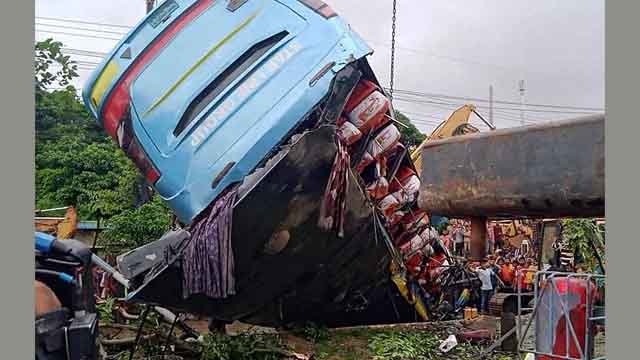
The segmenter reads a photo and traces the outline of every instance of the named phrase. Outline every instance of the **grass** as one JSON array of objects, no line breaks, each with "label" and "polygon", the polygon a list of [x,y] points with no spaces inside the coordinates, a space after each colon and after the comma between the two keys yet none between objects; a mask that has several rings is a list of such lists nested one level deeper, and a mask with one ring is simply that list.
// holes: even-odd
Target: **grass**
[{"label": "grass", "polygon": [[[248,334],[233,336],[218,334],[209,334],[205,336],[198,360],[273,360],[290,359],[293,352],[312,356],[316,360],[477,360],[482,348],[461,341],[454,349],[447,353],[440,352],[438,348],[440,344],[448,335],[447,331],[383,329],[358,329],[346,331],[331,331],[325,328],[308,323],[287,333],[277,334]],[[143,357],[149,359],[159,352],[158,344],[148,344],[140,349]],[[505,360],[516,359],[516,357],[495,354],[487,360]]]},{"label": "grass", "polygon": [[296,327],[290,332],[294,335],[302,338],[313,343],[318,343],[327,340],[330,336],[329,330],[325,327],[316,324],[311,322],[307,322],[302,326]]},{"label": "grass", "polygon": [[267,360],[278,360],[285,357],[280,351],[286,348],[279,336],[275,335],[259,335],[255,334],[247,335],[230,336],[217,334],[210,334],[205,337],[203,347],[201,360],[240,360],[244,359]]},{"label": "grass", "polygon": [[[471,344],[461,343],[448,353],[441,353],[438,348],[441,341],[445,339],[446,335],[430,331],[418,330],[413,331],[401,330],[360,330],[356,331],[332,333],[330,338],[316,345],[316,358],[320,360],[354,360],[358,359],[377,360],[442,360],[446,359],[461,360],[476,360],[482,349]],[[489,360],[508,360],[517,358],[504,355],[494,354]]]},{"label": "grass", "polygon": [[96,308],[99,315],[100,321],[103,324],[109,324],[113,323],[113,309],[115,301],[115,298],[109,297],[102,303],[96,305]]},{"label": "grass", "polygon": [[339,332],[331,333],[328,338],[316,344],[315,348],[316,358],[319,360],[357,360],[370,358],[367,346],[367,332],[362,330],[353,330],[355,331],[343,332]]}]

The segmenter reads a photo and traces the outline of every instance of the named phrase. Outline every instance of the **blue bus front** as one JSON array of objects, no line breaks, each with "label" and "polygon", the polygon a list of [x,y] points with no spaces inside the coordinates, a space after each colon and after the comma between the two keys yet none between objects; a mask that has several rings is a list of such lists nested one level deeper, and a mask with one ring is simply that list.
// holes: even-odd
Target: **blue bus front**
[{"label": "blue bus front", "polygon": [[89,80],[83,94],[86,105],[105,129],[136,164],[182,222],[189,223],[231,184],[240,182],[257,167],[328,94],[335,74],[350,62],[368,55],[372,51],[357,34],[323,2],[315,0],[166,0],[144,19],[119,43]]}]

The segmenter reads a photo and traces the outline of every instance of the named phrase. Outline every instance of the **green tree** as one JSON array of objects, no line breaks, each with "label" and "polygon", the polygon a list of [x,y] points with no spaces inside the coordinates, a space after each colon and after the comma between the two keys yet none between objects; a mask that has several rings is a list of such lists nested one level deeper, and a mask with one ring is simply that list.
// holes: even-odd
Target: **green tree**
[{"label": "green tree", "polygon": [[71,61],[69,56],[62,53],[62,43],[50,38],[35,44],[35,85],[37,90],[43,91],[49,86],[56,83],[61,86],[68,86],[73,78],[77,77],[77,66],[75,62]]},{"label": "green tree", "polygon": [[[36,133],[35,176],[36,208],[47,208],[72,205],[77,208],[80,218],[86,220],[101,218],[108,227],[107,235],[112,242],[116,237],[121,243],[136,246],[145,241],[157,239],[168,227],[171,213],[167,207],[158,203],[159,198],[148,204],[141,200],[141,189],[148,188],[145,179],[126,156],[104,132],[84,107],[74,87],[69,85],[70,81],[77,76],[73,63],[59,52],[63,44],[49,40],[35,44],[36,80],[36,107],[35,111]],[[47,88],[55,84],[67,86],[61,90],[48,91]],[[55,63],[63,69],[56,72],[48,70]]]},{"label": "green tree", "polygon": [[562,221],[562,237],[567,241],[569,246],[574,252],[576,258],[581,260],[580,262],[585,265],[588,270],[593,271],[598,263],[592,247],[589,243],[593,243],[604,263],[604,230],[598,226],[595,220],[591,219],[568,219]]},{"label": "green tree", "polygon": [[109,222],[109,226],[103,234],[105,241],[107,252],[116,254],[126,250],[141,246],[151,241],[156,240],[164,234],[171,224],[171,217],[169,209],[162,201],[158,195],[155,195],[151,201],[137,208],[129,208],[110,218]]},{"label": "green tree", "polygon": [[64,136],[58,141],[52,141],[42,145],[36,155],[36,191],[37,207],[44,208],[52,206],[69,205],[75,206],[78,210],[81,218],[109,217],[121,212],[134,204],[134,190],[138,175],[137,171],[126,157],[111,144],[93,142],[85,143],[80,135],[75,139],[76,130]]},{"label": "green tree", "polygon": [[396,120],[406,126],[399,125],[398,128],[400,131],[402,138],[402,142],[411,149],[423,142],[426,138],[426,135],[420,132],[410,120],[407,116],[398,111],[395,111]]},{"label": "green tree", "polygon": [[70,86],[69,88],[50,92],[46,91],[36,91],[39,95],[36,97],[35,116],[36,146],[52,141],[57,141],[62,138],[66,137],[70,137],[76,138],[85,143],[110,143],[111,141],[100,128],[78,99],[75,88]]}]

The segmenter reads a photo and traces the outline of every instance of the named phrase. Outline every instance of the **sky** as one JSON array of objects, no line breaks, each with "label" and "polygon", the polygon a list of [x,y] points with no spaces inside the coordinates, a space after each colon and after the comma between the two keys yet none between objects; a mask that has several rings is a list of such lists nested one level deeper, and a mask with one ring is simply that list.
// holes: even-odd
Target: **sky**
[{"label": "sky", "polygon": [[[521,125],[519,81],[525,80],[525,109],[523,113],[525,124],[575,117],[595,112],[604,112],[605,94],[604,0],[397,0],[394,108],[406,113],[421,131],[428,133],[462,104],[471,103],[478,106],[478,111],[485,119],[489,120],[489,87],[493,87],[494,108],[493,121],[498,129]],[[73,59],[81,63],[80,77],[75,83],[78,88],[82,85],[103,53],[111,50],[128,26],[134,26],[145,14],[145,0],[36,0],[36,41],[51,37],[64,43]],[[389,86],[391,51],[392,0],[324,0],[335,10],[364,38],[375,51],[369,60],[379,80],[385,87]],[[482,129],[483,125],[474,115],[472,123]],[[91,35],[95,37],[83,37],[69,34]],[[108,27],[94,23],[116,25]]]}]

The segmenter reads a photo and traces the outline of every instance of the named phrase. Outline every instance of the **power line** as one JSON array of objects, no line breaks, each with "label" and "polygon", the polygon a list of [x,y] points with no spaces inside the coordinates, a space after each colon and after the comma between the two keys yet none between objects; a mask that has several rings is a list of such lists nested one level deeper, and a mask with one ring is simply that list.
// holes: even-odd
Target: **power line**
[{"label": "power line", "polygon": [[78,60],[74,61],[76,64],[81,65],[90,66],[94,68],[101,64],[100,63],[87,61],[81,61]]},{"label": "power line", "polygon": [[442,122],[446,120],[440,117],[424,115],[428,117],[427,119],[413,116],[409,118],[411,121],[418,120],[416,121],[422,122],[429,125],[438,125]]},{"label": "power line", "polygon": [[[398,97],[397,100],[409,103],[433,106],[447,111],[451,111],[463,105],[462,103],[454,103],[438,101],[429,101]],[[85,56],[102,58],[107,55],[106,53],[94,52],[69,48],[63,48],[63,52],[80,56]],[[518,111],[518,109],[504,108],[494,108],[495,112],[502,115],[501,118],[505,118],[509,116],[516,116],[507,111]],[[94,67],[97,66],[101,63],[96,62],[82,61],[76,61],[77,64]],[[553,112],[556,113],[572,114],[575,112]],[[411,114],[420,116],[422,114],[413,113]],[[479,108],[487,108],[484,106],[480,105]],[[510,118],[507,120],[515,120],[515,118]]]},{"label": "power line", "polygon": [[[465,104],[444,103],[436,102],[417,102],[411,99],[409,100],[402,98],[396,98],[398,101],[428,106],[431,107],[441,108],[445,111],[452,112],[458,108]],[[497,112],[499,116],[497,116],[498,119],[505,120],[513,122],[520,122],[520,119],[515,117],[509,118],[508,113],[500,111],[501,112]],[[525,123],[532,124],[550,120],[537,119],[533,119],[529,116],[529,120],[525,120]],[[436,118],[439,120],[444,120],[441,118]],[[422,114],[414,113],[413,114],[421,115]]]},{"label": "power line", "polygon": [[[55,91],[60,90],[67,90],[67,87],[57,86],[51,86],[44,88],[47,90],[51,90]],[[80,91],[83,89],[80,87],[76,87],[72,85],[69,86],[72,86],[75,90]]]},{"label": "power line", "polygon": [[[528,109],[528,108],[524,111],[528,112],[545,113],[568,114],[581,115],[598,113],[593,111],[567,111],[543,109]],[[403,99],[400,101],[411,102],[418,104],[432,104],[436,105],[459,106],[463,106],[460,104],[450,103],[439,101],[422,100],[418,99],[412,99],[402,98]],[[497,110],[505,110],[520,111],[520,108],[497,107],[493,107],[494,111]],[[490,107],[487,105],[476,105],[476,107],[481,108],[487,109]],[[401,98],[397,98],[400,100]]]},{"label": "power line", "polygon": [[[486,64],[449,56],[440,55],[422,50],[413,48],[403,47],[396,48],[424,54],[431,56],[468,64],[485,66],[510,70],[510,68],[504,66],[492,64]],[[112,24],[97,22],[49,17],[35,17],[39,19],[66,23],[91,25],[96,26],[105,26],[130,30],[132,26],[117,24]],[[406,90],[394,89],[394,92],[403,93],[407,95],[422,96],[430,96],[469,101],[489,103],[489,100],[485,99],[468,97],[454,96],[443,94],[428,93]],[[564,105],[542,104],[525,104],[529,107],[537,107],[593,111],[604,111],[604,108],[583,107]],[[92,29],[52,24],[48,24],[36,23],[36,25],[62,28],[107,34],[126,35],[126,33],[99,29]],[[108,40],[120,40],[119,38],[105,37],[87,34],[79,34],[47,30],[42,30],[42,32],[74,36],[103,39]],[[518,102],[499,100],[494,100],[494,103],[520,106]],[[368,39],[366,41],[379,44],[388,47],[389,45],[384,42]]]},{"label": "power line", "polygon": [[[513,114],[503,113],[494,112],[494,116],[499,119],[505,120],[513,122],[519,122],[521,121],[520,117]],[[525,122],[536,123],[547,121],[549,121],[549,120],[537,118],[532,118],[531,116],[527,116],[528,120],[529,121],[525,120]]]},{"label": "power line", "polygon": [[457,105],[459,104],[446,102],[438,101],[424,100],[407,98],[407,97],[398,98],[398,99],[405,102],[408,102],[420,104],[426,104],[443,105],[451,107],[459,106]]},{"label": "power line", "polygon": [[133,27],[131,26],[119,24],[111,24],[96,22],[84,21],[72,19],[67,19],[51,17],[40,17],[36,16],[35,18],[38,19],[55,21],[71,23],[74,23],[90,25],[103,26],[119,28],[130,30]]},{"label": "power line", "polygon": [[[501,115],[494,115],[495,118],[500,120],[512,122],[520,122],[520,118],[511,118]],[[525,120],[525,123],[530,124],[534,124],[550,120],[534,119],[528,116],[528,120]],[[437,119],[442,121],[446,118],[448,118],[448,116],[444,116],[441,118],[437,118]],[[449,112],[453,112],[455,109],[451,108],[453,109],[448,109]]]},{"label": "power line", "polygon": [[409,111],[405,110],[397,110],[401,113],[406,116],[422,116],[433,117],[441,114],[437,113],[425,114]]},{"label": "power line", "polygon": [[[112,24],[97,22],[74,20],[76,19],[68,19],[48,17],[36,17],[36,19],[55,21],[61,22],[81,24],[99,26],[104,26],[120,28],[130,30],[132,26],[123,25],[119,24]],[[471,62],[467,60],[446,56],[443,56],[434,54],[429,54],[432,56],[445,59],[472,64],[481,65],[486,65],[488,64],[483,64]],[[398,47],[399,49],[422,53],[426,53],[426,52],[416,49],[404,47]],[[367,39],[366,41],[379,44],[387,47],[391,46],[383,42]],[[497,66],[490,65],[489,66],[495,67]]]},{"label": "power line", "polygon": [[[515,72],[521,72],[521,70],[513,68],[503,66],[499,65],[482,63],[480,62],[470,61],[466,59],[445,55],[441,55],[431,52],[423,51],[425,50],[401,46],[396,46],[396,49],[417,53],[426,55],[432,57],[450,61],[455,62],[466,64],[493,68],[500,69],[504,71]],[[364,38],[366,39],[364,40],[370,43],[377,44],[389,48],[390,45],[382,41],[373,40]]]},{"label": "power line", "polygon": [[422,125],[421,126],[429,127],[433,126],[434,127],[439,126],[441,122],[432,121],[419,119],[414,119],[410,121],[414,124],[414,126]]},{"label": "power line", "polygon": [[453,104],[436,102],[426,101],[421,101],[417,100],[398,97],[396,100],[406,103],[411,104],[417,105],[428,106],[434,108],[438,108],[446,111],[451,112],[463,105],[459,104]]},{"label": "power line", "polygon": [[[516,114],[510,110],[495,110],[494,112],[499,115],[503,117],[507,117],[511,119],[515,119],[519,120],[520,119],[519,114]],[[530,114],[526,114],[529,119],[540,121],[546,121],[545,119],[541,118],[532,118]],[[544,114],[536,114],[539,115],[544,116]]]},{"label": "power line", "polygon": [[[411,99],[397,98],[398,101],[440,108],[444,111],[453,111],[457,108],[464,104],[445,103],[443,102],[427,101],[418,101]],[[507,110],[501,110],[500,108],[496,109],[496,118],[499,119],[514,122],[519,122],[520,120],[513,114],[508,113]],[[80,61],[76,60],[75,62],[78,66],[78,70],[92,71],[101,63],[86,61]],[[411,116],[410,121],[419,120],[427,121],[423,119],[416,118],[416,116],[423,116],[442,121],[444,117],[435,117],[436,114],[427,115],[414,112],[403,111],[399,110],[403,113]],[[538,123],[544,121],[550,121],[543,119],[534,119],[530,117],[525,122],[529,124]],[[562,112],[560,113],[571,114],[571,112]],[[518,111],[515,109],[511,111]]]},{"label": "power line", "polygon": [[94,29],[83,27],[70,26],[53,24],[48,24],[40,23],[36,22],[35,25],[38,26],[45,26],[63,29],[76,30],[87,31],[107,34],[126,35],[126,33],[106,30],[98,29]]},{"label": "power line", "polygon": [[[522,70],[501,65],[489,64],[478,62],[446,55],[440,55],[422,50],[413,48],[396,46],[397,49],[418,53],[424,54],[435,58],[472,65],[496,68],[506,71],[521,72]],[[112,24],[97,22],[84,21],[68,19],[45,17],[35,17],[38,19],[62,22],[98,26],[103,26],[126,29],[127,30],[131,30],[132,26],[117,24]],[[86,30],[100,32],[122,35],[126,35],[126,32],[116,32],[105,30],[86,29]],[[390,47],[390,45],[384,42],[370,39],[364,39],[368,42],[381,45],[386,47]],[[55,26],[57,25],[41,24],[39,25],[51,26]],[[63,27],[60,24],[56,26]]]},{"label": "power line", "polygon": [[[475,61],[471,61],[465,58],[446,55],[441,55],[436,53],[414,48],[401,46],[396,45],[396,49],[426,55],[435,58],[449,61],[454,63],[458,63],[483,67],[488,68],[492,68],[506,72],[522,74],[523,73],[529,73],[547,76],[563,77],[566,79],[579,80],[583,80],[583,79],[563,73],[559,74],[554,74],[542,71],[536,71],[531,69],[514,67],[496,64],[492,64]],[[385,42],[364,38],[364,40],[370,43],[380,45],[387,48],[391,48],[389,44]]]},{"label": "power line", "polygon": [[[393,90],[400,94],[422,97],[430,97],[451,99],[478,102],[489,103],[490,100],[479,98],[468,97],[447,95],[448,94],[429,93],[409,90],[395,89]],[[604,111],[604,108],[582,107],[567,105],[541,104],[526,104],[527,107],[538,107],[560,109],[582,110],[591,112],[594,111]],[[99,33],[125,35],[125,33],[96,29],[91,29],[59,25],[45,24],[36,23],[36,25],[41,25],[76,30],[89,31]],[[110,40],[121,40],[118,38],[97,36],[92,34],[85,34],[61,32],[44,29],[42,32],[74,36],[96,38]],[[124,27],[125,26],[90,22],[84,22],[72,20],[66,20],[51,18],[41,18],[44,19],[83,23],[95,25]],[[494,103],[519,106],[520,104],[517,102],[501,100],[494,100]],[[539,110],[530,109],[526,110],[536,112]],[[384,90],[390,90],[388,87]],[[502,109],[513,110],[509,108]]]},{"label": "power line", "polygon": [[[563,111],[559,110],[539,109],[531,109],[527,108],[523,111],[528,112],[547,113],[570,114],[577,114],[575,115],[584,114],[591,114],[598,113],[595,111]],[[519,110],[521,109],[515,108],[494,107],[494,110],[508,110],[521,111]],[[484,108],[488,109],[489,107],[490,106],[481,105],[477,105],[478,108]]]},{"label": "power line", "polygon": [[83,50],[71,48],[62,48],[62,51],[73,55],[77,55],[91,57],[102,58],[106,57],[109,53],[102,52]]},{"label": "power line", "polygon": [[[431,98],[437,101],[415,99],[404,97],[398,97],[397,100],[404,102],[415,104],[426,105],[450,111],[465,104],[448,102],[440,98],[451,99],[458,99],[476,101],[486,101],[488,100],[467,97],[455,96],[443,94],[436,94],[398,89],[397,92],[423,98]],[[102,58],[108,53],[69,48],[63,48],[63,52],[80,56],[84,56]],[[516,121],[514,114],[508,111],[519,111],[520,109],[504,107],[494,108],[500,119],[511,121]],[[529,109],[526,111],[541,113],[568,114],[566,115],[581,114],[588,114],[593,112],[544,110],[538,109]],[[81,61],[75,61],[81,70],[93,70],[100,62]],[[543,104],[530,104],[530,106],[543,106],[559,108],[596,109],[594,108],[585,108],[566,106]],[[530,116],[528,123],[532,123],[549,120],[537,119],[532,119]],[[496,103],[500,103],[507,104],[512,102],[497,100]],[[476,107],[487,109],[487,105],[479,105]],[[411,114],[421,116],[426,115],[415,113]],[[443,118],[435,118],[432,116],[427,116],[439,120]]]},{"label": "power line", "polygon": [[35,32],[56,34],[73,36],[80,37],[92,38],[110,40],[119,41],[120,39],[119,38],[103,37],[95,35],[81,34],[75,33],[63,32],[47,30],[35,30],[37,31]]},{"label": "power line", "polygon": [[[480,98],[457,96],[448,95],[446,94],[430,93],[415,91],[398,89],[394,89],[395,92],[400,93],[407,95],[411,95],[415,96],[444,98],[460,100],[488,103],[491,101],[489,100]],[[566,105],[542,104],[531,104],[527,103],[526,105],[532,107],[558,108],[563,109],[585,110],[594,111],[604,111],[603,108],[586,107],[582,107]],[[493,103],[512,105],[520,105],[520,103],[516,102],[501,100],[496,100],[494,99]]]},{"label": "power line", "polygon": [[[409,47],[399,46],[396,45],[396,49],[427,55],[431,57],[437,58],[449,61],[471,65],[493,68],[511,72],[521,72],[526,71],[531,72],[531,70],[519,69],[518,68],[501,65],[484,63],[447,55],[442,55],[432,52],[425,51],[424,49],[418,49]],[[73,19],[68,19],[52,17],[36,17],[36,19],[46,20],[67,23],[71,23],[98,26],[103,26],[131,30],[133,26],[120,24],[113,24],[91,21],[85,21]],[[381,45],[390,49],[391,45],[383,41],[374,40],[365,38],[366,41],[375,44]]]},{"label": "power line", "polygon": [[[90,71],[92,71],[96,69],[96,67],[95,66],[91,66],[87,64],[75,64],[77,68],[77,70]],[[50,65],[50,67],[55,68],[62,68],[62,65],[61,65],[57,63],[54,63]]]}]

